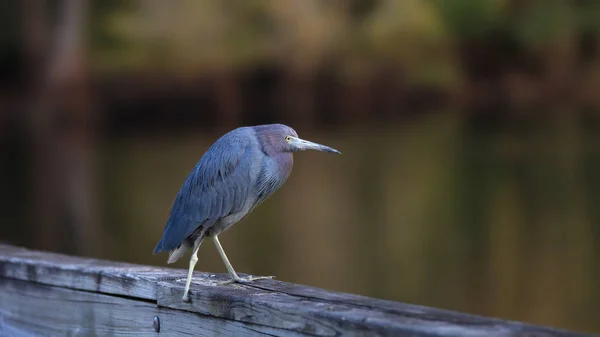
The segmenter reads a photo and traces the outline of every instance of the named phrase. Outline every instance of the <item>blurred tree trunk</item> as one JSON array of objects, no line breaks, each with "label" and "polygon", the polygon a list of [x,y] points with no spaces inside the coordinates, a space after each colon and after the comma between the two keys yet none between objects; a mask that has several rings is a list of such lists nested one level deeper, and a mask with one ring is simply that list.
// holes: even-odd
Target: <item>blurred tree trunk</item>
[{"label": "blurred tree trunk", "polygon": [[373,93],[372,88],[373,79],[369,76],[364,76],[363,78],[357,79],[351,79],[340,85],[337,98],[340,108],[339,110],[342,115],[341,120],[345,123],[357,125],[369,122],[371,116],[373,105]]},{"label": "blurred tree trunk", "polygon": [[313,78],[313,70],[299,70],[292,66],[287,67],[283,66],[284,78],[281,88],[280,101],[281,110],[286,116],[291,124],[300,129],[307,127],[313,127],[315,122],[315,101],[314,90],[315,86]]},{"label": "blurred tree trunk", "polygon": [[236,128],[242,123],[242,104],[241,91],[239,86],[239,82],[235,77],[232,69],[227,68],[219,71],[215,76],[215,87],[217,103],[218,117],[218,125],[225,130]]},{"label": "blurred tree trunk", "polygon": [[57,20],[56,29],[49,29],[47,16],[50,11],[45,2],[33,0],[23,1],[23,7],[29,59],[32,72],[30,78],[32,85],[30,93],[29,123],[33,149],[33,176],[34,190],[33,219],[35,223],[34,246],[38,248],[71,253],[94,254],[97,235],[95,200],[95,189],[93,185],[93,155],[94,143],[90,95],[87,80],[84,51],[85,31],[89,3],[85,0],[65,0],[57,3]]}]

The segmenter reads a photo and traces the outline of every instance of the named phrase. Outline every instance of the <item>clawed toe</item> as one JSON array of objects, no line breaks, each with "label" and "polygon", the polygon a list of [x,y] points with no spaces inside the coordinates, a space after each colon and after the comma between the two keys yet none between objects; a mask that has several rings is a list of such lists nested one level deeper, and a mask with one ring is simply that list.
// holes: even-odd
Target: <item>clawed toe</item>
[{"label": "clawed toe", "polygon": [[274,276],[249,276],[247,277],[241,277],[233,278],[229,280],[225,281],[222,281],[217,284],[222,285],[226,285],[234,283],[238,283],[245,284],[255,281],[260,280],[273,279],[276,277]]},{"label": "clawed toe", "polygon": [[227,285],[231,284],[235,282],[235,280],[231,279],[230,280],[222,281],[215,282],[215,284],[220,285]]},{"label": "clawed toe", "polygon": [[241,278],[239,279],[241,280],[236,280],[236,282],[243,283],[249,283],[254,281],[261,280],[272,279],[276,277],[272,276],[247,276],[249,277]]}]

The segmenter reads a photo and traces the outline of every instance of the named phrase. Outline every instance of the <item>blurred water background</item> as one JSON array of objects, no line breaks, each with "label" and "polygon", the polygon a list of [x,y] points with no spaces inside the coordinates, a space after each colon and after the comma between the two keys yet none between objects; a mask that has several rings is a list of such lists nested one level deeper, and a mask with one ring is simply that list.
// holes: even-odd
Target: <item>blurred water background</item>
[{"label": "blurred water background", "polygon": [[[220,238],[236,270],[318,287],[589,332],[600,332],[600,56],[600,1],[536,0],[288,0],[223,1],[3,0],[0,5],[0,241],[70,254],[165,266],[167,255],[152,256],[152,249],[161,236],[172,200],[189,171],[216,137],[238,126],[279,122],[295,127],[301,137],[341,149],[343,156],[296,153],[294,172],[282,190]],[[213,246],[202,246],[196,271],[226,272]],[[187,268],[187,256],[174,266]]]}]

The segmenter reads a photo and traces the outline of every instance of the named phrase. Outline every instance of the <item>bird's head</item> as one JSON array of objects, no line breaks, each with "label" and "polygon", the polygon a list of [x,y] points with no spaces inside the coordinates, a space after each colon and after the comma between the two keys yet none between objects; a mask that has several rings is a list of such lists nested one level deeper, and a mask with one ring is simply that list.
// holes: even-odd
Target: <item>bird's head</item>
[{"label": "bird's head", "polygon": [[265,147],[275,152],[288,152],[288,153],[300,151],[313,150],[341,154],[338,150],[332,148],[324,145],[305,140],[299,138],[295,130],[288,126],[281,124],[271,124],[269,125],[264,125],[257,128],[259,138]]}]

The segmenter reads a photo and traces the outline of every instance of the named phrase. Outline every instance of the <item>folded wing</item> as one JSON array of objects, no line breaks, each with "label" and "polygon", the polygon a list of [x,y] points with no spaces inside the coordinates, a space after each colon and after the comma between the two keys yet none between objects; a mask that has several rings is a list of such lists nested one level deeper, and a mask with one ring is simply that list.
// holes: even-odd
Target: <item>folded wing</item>
[{"label": "folded wing", "polygon": [[252,189],[251,168],[252,150],[249,137],[232,132],[223,136],[212,145],[187,177],[176,197],[161,240],[157,245],[154,251],[155,254],[161,251],[169,251],[175,249],[200,226],[211,226],[221,218],[241,211]]}]

